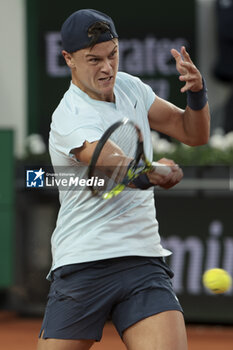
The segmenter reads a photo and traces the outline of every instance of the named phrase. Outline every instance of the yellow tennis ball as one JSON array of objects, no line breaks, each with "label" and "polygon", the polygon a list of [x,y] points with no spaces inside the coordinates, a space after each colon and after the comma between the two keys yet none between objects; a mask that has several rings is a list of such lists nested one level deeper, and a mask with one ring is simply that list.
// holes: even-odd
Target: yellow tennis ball
[{"label": "yellow tennis ball", "polygon": [[204,286],[211,291],[216,294],[220,294],[225,292],[230,289],[232,283],[232,279],[229,273],[223,269],[219,268],[215,268],[207,270],[204,274],[202,278]]}]

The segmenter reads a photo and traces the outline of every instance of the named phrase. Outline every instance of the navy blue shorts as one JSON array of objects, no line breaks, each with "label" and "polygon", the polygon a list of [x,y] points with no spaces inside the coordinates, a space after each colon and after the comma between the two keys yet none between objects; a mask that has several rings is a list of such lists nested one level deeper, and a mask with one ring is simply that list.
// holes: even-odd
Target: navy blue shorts
[{"label": "navy blue shorts", "polygon": [[44,338],[69,339],[92,339],[97,341],[101,340],[103,328],[107,320],[111,319],[121,337],[124,331],[132,325],[145,318],[164,311],[171,310],[183,311],[172,287],[171,280],[174,274],[162,258],[138,257],[133,257],[124,257],[64,266],[54,271],[52,275],[52,281],[45,313],[44,318],[39,336]]}]

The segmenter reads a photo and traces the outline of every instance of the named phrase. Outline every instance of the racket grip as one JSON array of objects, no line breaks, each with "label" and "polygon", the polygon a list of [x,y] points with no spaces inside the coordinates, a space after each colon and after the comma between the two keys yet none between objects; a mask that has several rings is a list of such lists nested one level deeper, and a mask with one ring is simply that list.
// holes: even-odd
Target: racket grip
[{"label": "racket grip", "polygon": [[154,169],[154,171],[158,173],[158,174],[165,175],[165,176],[169,174],[171,171],[171,167],[167,165],[157,162],[152,162],[152,165]]}]

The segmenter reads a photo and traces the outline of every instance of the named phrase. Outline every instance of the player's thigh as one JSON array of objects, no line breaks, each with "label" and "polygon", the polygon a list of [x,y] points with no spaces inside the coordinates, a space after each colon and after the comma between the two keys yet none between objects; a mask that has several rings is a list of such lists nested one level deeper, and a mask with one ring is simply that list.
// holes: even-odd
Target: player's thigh
[{"label": "player's thigh", "polygon": [[152,350],[187,350],[187,341],[185,325],[183,315],[180,311],[173,310],[171,311],[167,311],[151,316],[140,321],[130,327],[124,331],[123,336],[123,340],[128,350],[139,350],[143,349]]},{"label": "player's thigh", "polygon": [[53,339],[47,339],[39,338],[38,343],[37,350],[89,350],[95,341],[93,340],[73,340]]}]

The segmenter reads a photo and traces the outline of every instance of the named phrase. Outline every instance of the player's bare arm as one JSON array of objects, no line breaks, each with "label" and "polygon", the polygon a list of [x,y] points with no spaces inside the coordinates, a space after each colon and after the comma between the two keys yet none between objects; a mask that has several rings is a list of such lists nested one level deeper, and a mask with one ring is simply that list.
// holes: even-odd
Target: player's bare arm
[{"label": "player's bare arm", "polygon": [[[151,107],[148,114],[150,127],[155,130],[163,133],[175,138],[180,141],[188,145],[193,146],[202,145],[207,143],[209,138],[210,118],[208,102],[206,102],[202,109],[196,110],[191,109],[188,105],[184,110],[158,97],[157,96]],[[193,63],[189,55],[183,46],[180,53],[176,50],[172,48],[171,52],[176,61],[176,67],[179,73],[180,73],[179,80],[185,83],[181,89],[181,93],[187,92],[188,90],[194,93],[197,92],[197,93],[203,89],[203,84],[202,77],[199,71]]]},{"label": "player's bare arm", "polygon": [[85,141],[82,147],[76,148],[71,152],[75,155],[75,156],[77,160],[83,163],[88,164],[89,164],[90,161],[93,153],[98,143],[98,141],[91,142]]},{"label": "player's bare arm", "polygon": [[[163,158],[158,161],[162,164],[169,165],[171,168],[171,172],[167,175],[162,175],[155,171],[147,173],[148,179],[149,177],[150,182],[165,189],[168,189],[175,186],[176,184],[180,182],[183,177],[183,173],[181,168],[170,159]],[[88,165],[98,142],[97,141],[90,143],[86,141],[82,147],[74,149],[73,152],[77,160]],[[98,160],[98,165],[102,167],[102,170],[109,162],[106,154]],[[113,154],[111,151],[110,157],[111,169],[114,161]],[[117,148],[116,152],[117,156],[121,157],[122,161],[122,154]],[[126,158],[126,162],[129,163],[129,162]]]},{"label": "player's bare arm", "polygon": [[[125,157],[125,156],[123,152],[114,142],[109,140],[107,143],[108,145],[103,150],[100,157],[98,159],[98,166],[104,167],[109,166],[113,167],[115,166],[119,166],[119,162],[122,165],[126,165],[132,160]],[[73,152],[74,153],[77,160],[86,164],[89,164],[95,149],[98,143],[98,141],[91,142],[85,141],[82,147],[74,149]]]}]

